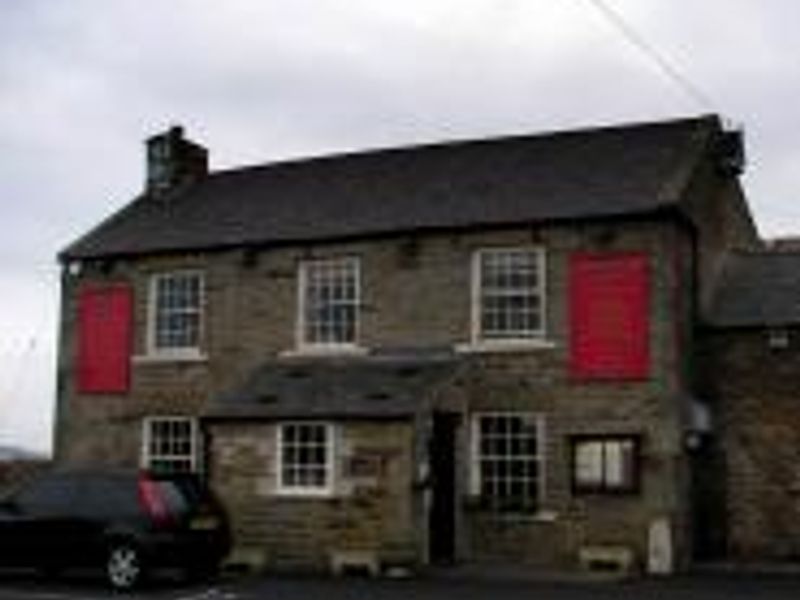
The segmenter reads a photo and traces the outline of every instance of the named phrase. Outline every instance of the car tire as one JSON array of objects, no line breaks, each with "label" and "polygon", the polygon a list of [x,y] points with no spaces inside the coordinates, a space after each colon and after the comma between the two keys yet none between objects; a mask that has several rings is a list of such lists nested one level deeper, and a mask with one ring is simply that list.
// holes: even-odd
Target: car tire
[{"label": "car tire", "polygon": [[119,591],[131,590],[141,584],[145,575],[145,567],[141,551],[134,543],[123,541],[110,543],[106,554],[105,571],[106,579],[112,588]]}]

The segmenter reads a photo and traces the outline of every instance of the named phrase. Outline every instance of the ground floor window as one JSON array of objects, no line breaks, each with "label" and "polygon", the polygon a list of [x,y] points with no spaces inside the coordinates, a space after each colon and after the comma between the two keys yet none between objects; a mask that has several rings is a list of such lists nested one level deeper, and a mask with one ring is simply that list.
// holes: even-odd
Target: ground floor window
[{"label": "ground floor window", "polygon": [[326,495],[332,491],[333,475],[333,427],[326,423],[297,422],[281,424],[278,429],[279,463],[278,470],[278,491],[281,493],[303,495]]},{"label": "ground floor window", "polygon": [[615,435],[611,436],[580,436],[572,439],[572,475],[573,491],[580,493],[633,493],[638,489],[639,475],[638,471],[639,459],[639,440],[637,436],[629,435]]},{"label": "ground floor window", "polygon": [[486,413],[476,415],[473,421],[473,471],[474,491],[480,495],[481,501],[496,510],[518,512],[529,512],[538,510],[542,493],[543,472],[544,422],[542,417],[533,413],[510,412],[506,413]]},{"label": "ground floor window", "polygon": [[142,446],[142,467],[149,471],[161,473],[190,472],[197,470],[198,442],[198,431],[197,420],[191,417],[177,416],[155,416],[146,418],[143,423]]}]

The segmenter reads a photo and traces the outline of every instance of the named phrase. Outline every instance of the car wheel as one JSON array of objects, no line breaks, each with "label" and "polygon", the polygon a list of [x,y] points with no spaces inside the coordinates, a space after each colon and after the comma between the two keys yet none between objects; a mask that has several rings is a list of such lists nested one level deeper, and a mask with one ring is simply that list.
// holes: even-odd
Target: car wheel
[{"label": "car wheel", "polygon": [[128,590],[134,588],[142,581],[144,574],[144,566],[141,553],[136,546],[128,542],[118,542],[111,545],[107,553],[106,564],[106,576],[109,583],[116,590]]}]

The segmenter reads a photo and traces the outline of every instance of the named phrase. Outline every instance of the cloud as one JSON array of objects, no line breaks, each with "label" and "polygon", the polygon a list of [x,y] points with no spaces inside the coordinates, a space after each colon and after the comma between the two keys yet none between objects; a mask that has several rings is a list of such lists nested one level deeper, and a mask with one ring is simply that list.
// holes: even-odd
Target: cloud
[{"label": "cloud", "polygon": [[[549,0],[350,0],[341,3],[324,0],[175,0],[144,5],[139,0],[13,0],[0,3],[0,201],[5,231],[0,240],[0,316],[10,338],[29,339],[44,313],[49,330],[42,334],[43,347],[54,345],[57,304],[55,252],[137,194],[143,179],[142,139],[175,121],[184,122],[190,135],[209,145],[214,167],[227,167],[293,156],[457,138],[490,136],[695,113],[709,110],[690,98],[603,18],[590,1],[556,2]],[[746,126],[751,166],[745,178],[757,219],[766,233],[788,232],[799,227],[794,198],[800,185],[796,131],[800,130],[800,111],[793,108],[800,93],[796,33],[800,6],[789,0],[754,3],[746,0],[671,1],[608,0],[646,39],[712,98],[723,113]],[[52,385],[31,385],[27,393],[39,405],[28,413],[32,425],[14,439],[42,444],[40,407],[52,401]],[[31,376],[34,382],[53,380],[52,361],[42,356]],[[10,368],[0,366],[0,391]]]}]

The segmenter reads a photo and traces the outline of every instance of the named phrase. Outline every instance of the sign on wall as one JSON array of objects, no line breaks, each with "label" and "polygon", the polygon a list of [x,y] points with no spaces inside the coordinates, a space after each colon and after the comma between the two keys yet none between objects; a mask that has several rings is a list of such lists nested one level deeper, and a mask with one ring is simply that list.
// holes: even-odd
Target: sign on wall
[{"label": "sign on wall", "polygon": [[650,367],[649,330],[650,285],[648,256],[643,253],[598,252],[573,254],[570,263],[570,373],[576,379],[643,379],[648,377]]},{"label": "sign on wall", "polygon": [[108,284],[102,285],[92,284],[83,287],[79,292],[78,303],[78,342],[77,379],[78,391],[82,393],[123,393],[128,391],[130,376],[130,355],[132,339],[132,288],[126,284]]}]

